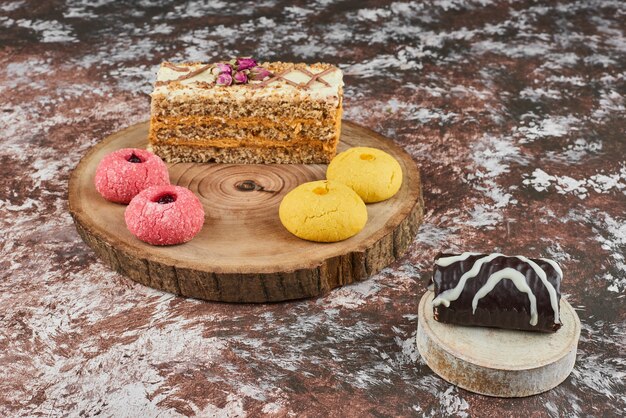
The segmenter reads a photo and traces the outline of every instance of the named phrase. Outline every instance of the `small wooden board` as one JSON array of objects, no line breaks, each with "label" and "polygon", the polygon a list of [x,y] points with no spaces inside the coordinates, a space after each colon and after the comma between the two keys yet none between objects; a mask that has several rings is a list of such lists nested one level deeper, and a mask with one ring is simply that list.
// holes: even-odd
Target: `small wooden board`
[{"label": "small wooden board", "polygon": [[[69,185],[69,208],[77,229],[84,241],[111,267],[140,283],[176,294],[207,300],[230,302],[270,302],[318,296],[334,288],[367,278],[402,256],[414,238],[423,218],[423,205],[419,171],[409,155],[391,141],[366,128],[343,121],[339,151],[356,146],[369,146],[379,148],[393,155],[402,166],[404,179],[401,189],[392,199],[367,206],[369,218],[363,231],[348,240],[336,243],[316,243],[302,240],[290,234],[281,224],[278,215],[278,207],[285,194],[301,183],[325,178],[326,165],[251,165],[183,163],[169,164],[171,183],[190,188],[203,202],[206,215],[204,229],[191,241],[181,245],[162,247],[148,245],[135,238],[126,228],[123,215],[126,207],[106,201],[99,195],[94,186],[95,169],[103,156],[115,150],[128,147],[143,148],[147,146],[148,123],[141,123],[110,136],[92,148],[72,173]],[[243,190],[236,186],[249,179],[265,190]]]},{"label": "small wooden board", "polygon": [[544,392],[555,387],[565,380],[572,370],[575,362],[577,347],[581,329],[580,321],[575,311],[567,301],[561,298],[560,313],[563,326],[555,333],[550,334],[489,328],[459,326],[437,322],[433,317],[432,301],[434,293],[428,290],[420,300],[418,319],[417,346],[420,353],[429,367],[444,380],[470,391],[485,395],[500,397],[524,397]]}]

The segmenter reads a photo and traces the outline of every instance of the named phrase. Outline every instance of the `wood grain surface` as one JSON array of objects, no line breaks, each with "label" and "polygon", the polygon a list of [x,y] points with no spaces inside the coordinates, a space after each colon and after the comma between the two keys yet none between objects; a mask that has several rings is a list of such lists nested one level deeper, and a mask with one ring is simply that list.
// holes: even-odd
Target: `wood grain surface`
[{"label": "wood grain surface", "polygon": [[[181,163],[169,164],[171,183],[189,188],[200,198],[205,210],[205,224],[201,232],[191,241],[182,245],[158,247],[144,243],[132,236],[125,226],[123,214],[125,206],[106,201],[98,194],[93,184],[95,169],[103,156],[117,149],[131,147],[146,148],[148,123],[138,124],[108,137],[91,149],[72,172],[69,188],[69,207],[79,233],[86,243],[112,268],[145,285],[180,295],[208,300],[230,302],[271,302],[318,296],[334,288],[367,278],[402,256],[413,239],[423,218],[423,205],[419,172],[411,157],[391,141],[366,128],[344,121],[339,151],[355,146],[369,146],[382,149],[391,154],[400,162],[405,177],[400,192],[387,201],[367,205],[369,219],[363,231],[351,238],[337,243],[318,243],[306,241],[293,236],[281,225],[278,215],[278,207],[285,194],[301,183],[324,178],[326,165],[303,165],[209,164]],[[245,185],[257,185],[251,190]]]}]

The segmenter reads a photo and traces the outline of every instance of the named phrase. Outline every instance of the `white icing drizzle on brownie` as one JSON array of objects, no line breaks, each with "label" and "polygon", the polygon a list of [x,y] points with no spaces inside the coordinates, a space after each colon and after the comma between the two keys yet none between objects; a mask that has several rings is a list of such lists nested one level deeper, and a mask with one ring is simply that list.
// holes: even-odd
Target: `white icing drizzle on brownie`
[{"label": "white icing drizzle on brownie", "polygon": [[559,265],[554,261],[549,259],[543,258],[540,259],[550,264],[555,270],[562,280],[563,278],[563,273]]},{"label": "white icing drizzle on brownie", "polygon": [[479,253],[469,252],[464,252],[464,253],[457,256],[443,257],[442,257],[435,261],[435,264],[440,265],[438,266],[446,267],[456,262],[463,261],[470,257],[471,256],[475,255],[479,255]]},{"label": "white icing drizzle on brownie", "polygon": [[520,260],[530,265],[533,269],[544,285],[548,292],[550,297],[551,306],[553,310],[554,314],[554,323],[560,323],[558,301],[556,291],[554,287],[547,279],[546,272],[534,262],[531,260],[523,256],[515,256]]},{"label": "white icing drizzle on brownie", "polygon": [[[438,306],[443,304],[445,307],[449,307],[450,302],[457,300],[460,296],[465,287],[467,281],[471,278],[476,277],[484,263],[489,262],[498,257],[503,256],[503,254],[495,253],[479,259],[475,261],[471,269],[464,273],[455,287],[447,290],[439,294],[432,302],[433,306]],[[464,260],[474,253],[463,253],[461,256],[468,254],[463,260]],[[447,258],[441,257],[438,261]]]},{"label": "white icing drizzle on brownie", "polygon": [[538,316],[536,304],[536,297],[528,285],[526,279],[525,275],[512,268],[505,268],[490,275],[487,281],[476,293],[472,301],[472,313],[475,314],[479,300],[485,296],[502,280],[511,280],[519,291],[527,294],[530,302],[530,325],[536,326],[538,321]]},{"label": "white icing drizzle on brownie", "polygon": [[[526,281],[526,277],[513,268],[505,268],[489,276],[486,284],[478,290],[474,298],[472,304],[474,313],[476,308],[478,300],[490,292],[501,280],[508,279],[513,281],[517,289],[524,293],[528,293],[531,304],[531,325],[536,325],[536,298]],[[463,274],[455,287],[440,293],[432,302],[433,306],[437,306],[442,305],[449,308],[450,303],[458,299],[463,291],[468,280],[477,276],[480,270],[484,264],[493,260],[498,257],[508,257],[499,253],[494,253],[477,259],[469,270]],[[542,282],[549,294],[552,309],[554,313],[554,323],[560,323],[557,292],[554,287],[547,279],[546,273],[541,267],[531,260],[523,256],[513,256],[530,266]],[[439,258],[435,263],[442,267],[446,267],[456,262],[464,261],[471,256],[479,255],[478,253],[466,252],[456,256],[444,257]],[[562,279],[563,275],[562,271],[556,262],[546,259],[541,259],[551,265]],[[519,284],[520,276],[524,281],[524,287]],[[534,307],[535,319],[533,324],[533,305]]]}]

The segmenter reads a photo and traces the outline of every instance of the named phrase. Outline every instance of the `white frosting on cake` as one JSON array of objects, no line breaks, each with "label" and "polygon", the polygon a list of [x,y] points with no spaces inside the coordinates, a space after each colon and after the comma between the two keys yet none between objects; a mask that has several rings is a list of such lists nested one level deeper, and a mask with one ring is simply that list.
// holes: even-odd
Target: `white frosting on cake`
[{"label": "white frosting on cake", "polygon": [[[157,84],[152,94],[163,94],[173,98],[189,95],[203,95],[218,96],[222,95],[237,99],[245,100],[251,96],[256,97],[307,97],[315,100],[334,101],[338,102],[340,90],[343,86],[343,75],[341,69],[335,68],[320,77],[329,85],[317,80],[313,81],[306,87],[290,85],[287,81],[279,79],[259,88],[254,88],[255,83],[260,85],[261,81],[251,81],[246,85],[233,84],[229,86],[221,86],[215,85],[216,76],[212,73],[210,68],[192,77],[178,81],[175,85],[161,84],[165,82],[170,82],[204,66],[206,64],[175,64],[181,68],[189,68],[190,72],[177,71],[165,65],[160,66],[157,76]],[[299,70],[294,68],[283,74],[282,77],[296,84],[305,85],[312,77]],[[306,70],[313,74],[322,73],[323,69],[306,66]],[[209,89],[204,83],[210,84]]]},{"label": "white frosting on cake", "polygon": [[[191,88],[198,82],[204,82],[213,83],[217,77],[212,74],[210,69],[209,69],[193,77],[180,81],[180,83]],[[162,81],[172,81],[188,73],[185,72],[177,71],[171,68],[162,65],[159,70],[157,76],[157,82]],[[176,65],[181,68],[189,68],[191,72],[196,70],[205,65],[203,64],[195,64],[191,65]],[[166,85],[161,87],[167,87]]]}]

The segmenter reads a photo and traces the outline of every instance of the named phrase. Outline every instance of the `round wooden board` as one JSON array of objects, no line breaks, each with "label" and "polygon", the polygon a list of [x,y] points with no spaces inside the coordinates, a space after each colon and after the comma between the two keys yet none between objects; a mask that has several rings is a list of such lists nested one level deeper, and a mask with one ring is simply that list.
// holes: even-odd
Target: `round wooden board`
[{"label": "round wooden board", "polygon": [[524,397],[544,392],[555,387],[565,380],[572,370],[575,362],[577,347],[581,329],[580,321],[575,311],[569,303],[561,298],[560,313],[563,324],[562,328],[552,334],[476,327],[457,326],[434,321],[432,303],[434,293],[428,290],[420,301],[418,317],[417,348],[428,366],[444,380],[470,391],[485,395],[499,397]]},{"label": "round wooden board", "polygon": [[[423,219],[423,204],[419,172],[411,157],[391,141],[368,129],[343,120],[339,151],[356,146],[369,146],[382,149],[394,156],[402,166],[404,178],[400,191],[388,201],[367,205],[369,219],[363,231],[350,239],[335,243],[316,243],[302,240],[290,234],[281,224],[278,215],[278,207],[284,195],[299,184],[325,178],[326,165],[251,165],[178,163],[169,165],[171,183],[190,188],[201,200],[206,214],[204,228],[192,241],[181,245],[162,247],[148,245],[136,239],[126,228],[123,215],[126,207],[106,201],[95,191],[94,178],[97,165],[103,156],[115,150],[128,147],[143,148],[147,147],[148,123],[138,124],[108,137],[92,148],[73,171],[69,184],[69,208],[78,232],[87,244],[112,268],[145,285],[180,295],[208,300],[230,302],[270,302],[318,296],[334,288],[367,278],[402,256],[414,238]],[[236,186],[245,180],[251,180],[266,190],[241,191]]]}]

